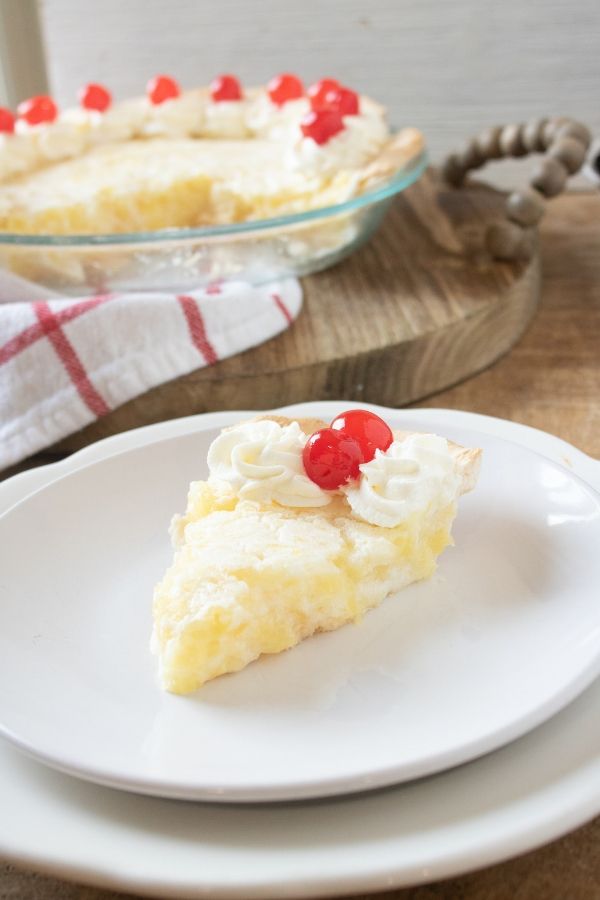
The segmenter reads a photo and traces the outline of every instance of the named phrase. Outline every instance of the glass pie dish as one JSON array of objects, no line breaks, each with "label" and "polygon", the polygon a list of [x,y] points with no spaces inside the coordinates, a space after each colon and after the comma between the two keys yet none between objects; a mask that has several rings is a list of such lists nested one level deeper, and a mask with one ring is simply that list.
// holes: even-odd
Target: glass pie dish
[{"label": "glass pie dish", "polygon": [[160,231],[116,234],[55,236],[0,233],[0,290],[14,299],[37,299],[42,288],[45,295],[82,296],[103,292],[169,291],[184,292],[216,282],[235,280],[258,284],[291,276],[301,276],[327,268],[346,257],[367,240],[378,227],[394,196],[413,184],[426,169],[427,161],[424,151],[388,180],[340,204],[272,218],[210,227],[165,229]]}]

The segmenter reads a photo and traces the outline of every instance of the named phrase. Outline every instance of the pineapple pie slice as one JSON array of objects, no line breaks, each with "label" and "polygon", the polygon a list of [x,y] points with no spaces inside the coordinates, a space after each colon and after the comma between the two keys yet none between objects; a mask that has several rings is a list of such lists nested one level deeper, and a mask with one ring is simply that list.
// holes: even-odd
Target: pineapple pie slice
[{"label": "pineapple pie slice", "polygon": [[225,429],[213,442],[208,453],[209,478],[191,483],[185,515],[173,519],[174,561],[155,590],[152,650],[158,655],[161,683],[166,690],[181,694],[196,690],[213,677],[240,670],[263,654],[285,651],[315,633],[358,622],[365,613],[408,584],[432,576],[438,555],[452,542],[451,531],[459,495],[475,487],[482,451],[464,448],[433,434],[393,432],[381,418],[365,410],[350,410],[328,425],[318,420],[265,416]]}]

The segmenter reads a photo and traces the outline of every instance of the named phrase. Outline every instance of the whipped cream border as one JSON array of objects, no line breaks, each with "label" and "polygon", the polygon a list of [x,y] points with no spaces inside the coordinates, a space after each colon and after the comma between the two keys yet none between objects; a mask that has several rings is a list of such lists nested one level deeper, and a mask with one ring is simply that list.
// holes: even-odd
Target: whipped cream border
[{"label": "whipped cream border", "polygon": [[442,507],[456,501],[460,491],[461,479],[455,459],[445,438],[432,434],[415,433],[394,441],[386,451],[377,450],[374,459],[361,465],[359,478],[333,491],[324,490],[308,478],[304,469],[302,454],[308,438],[296,420],[282,426],[270,419],[247,421],[225,430],[212,442],[208,452],[209,482],[219,489],[229,489],[241,499],[267,505],[277,504],[288,508],[315,508],[327,506],[335,496],[344,496],[355,519],[386,528],[394,527],[432,506]]},{"label": "whipped cream border", "polygon": [[312,139],[303,137],[299,129],[300,121],[309,108],[308,98],[300,98],[279,106],[271,101],[265,88],[248,88],[240,101],[212,102],[207,88],[196,88],[182,93],[177,97],[155,105],[144,97],[127,100],[112,105],[103,113],[75,107],[61,111],[53,122],[31,126],[18,118],[14,134],[0,134],[0,183],[51,164],[74,158],[97,146],[137,139],[170,138],[196,138],[229,139],[258,138],[282,142],[286,167],[332,174],[340,169],[357,167],[369,161],[382,147],[389,135],[384,108],[365,96],[360,96],[360,114],[344,117],[346,128],[323,145],[317,146]]}]

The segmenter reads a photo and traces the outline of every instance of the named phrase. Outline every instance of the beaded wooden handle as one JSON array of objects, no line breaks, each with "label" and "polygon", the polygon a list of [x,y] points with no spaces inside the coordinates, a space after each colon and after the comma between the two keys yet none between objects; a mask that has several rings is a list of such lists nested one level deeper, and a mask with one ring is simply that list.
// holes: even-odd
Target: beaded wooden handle
[{"label": "beaded wooden handle", "polygon": [[534,167],[529,189],[510,193],[506,203],[507,221],[496,222],[489,227],[486,236],[486,247],[494,258],[508,260],[530,258],[535,246],[535,227],[545,210],[545,199],[555,196],[563,190],[569,175],[575,174],[583,165],[591,139],[590,131],[582,124],[570,118],[556,117],[548,119],[534,120],[527,123],[489,128],[468,142],[462,151],[448,156],[442,167],[443,176],[448,183],[456,187],[460,186],[469,171],[482,167],[487,161],[510,157],[520,157],[533,153],[545,152],[545,156]]}]

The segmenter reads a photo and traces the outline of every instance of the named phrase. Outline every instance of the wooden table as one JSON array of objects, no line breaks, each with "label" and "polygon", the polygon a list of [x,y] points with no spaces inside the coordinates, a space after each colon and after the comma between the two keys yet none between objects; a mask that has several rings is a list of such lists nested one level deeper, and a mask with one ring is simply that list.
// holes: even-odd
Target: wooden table
[{"label": "wooden table", "polygon": [[[542,229],[542,246],[544,281],[540,311],[522,341],[493,367],[460,385],[431,397],[419,406],[458,408],[503,417],[553,432],[592,455],[600,458],[600,195],[594,194],[564,196],[553,202]],[[505,900],[600,900],[600,818],[542,849],[482,871],[429,886],[397,891],[382,896],[404,900]],[[81,887],[0,865],[0,900],[105,900],[122,898],[126,895]],[[36,463],[49,459],[41,455]]]}]

